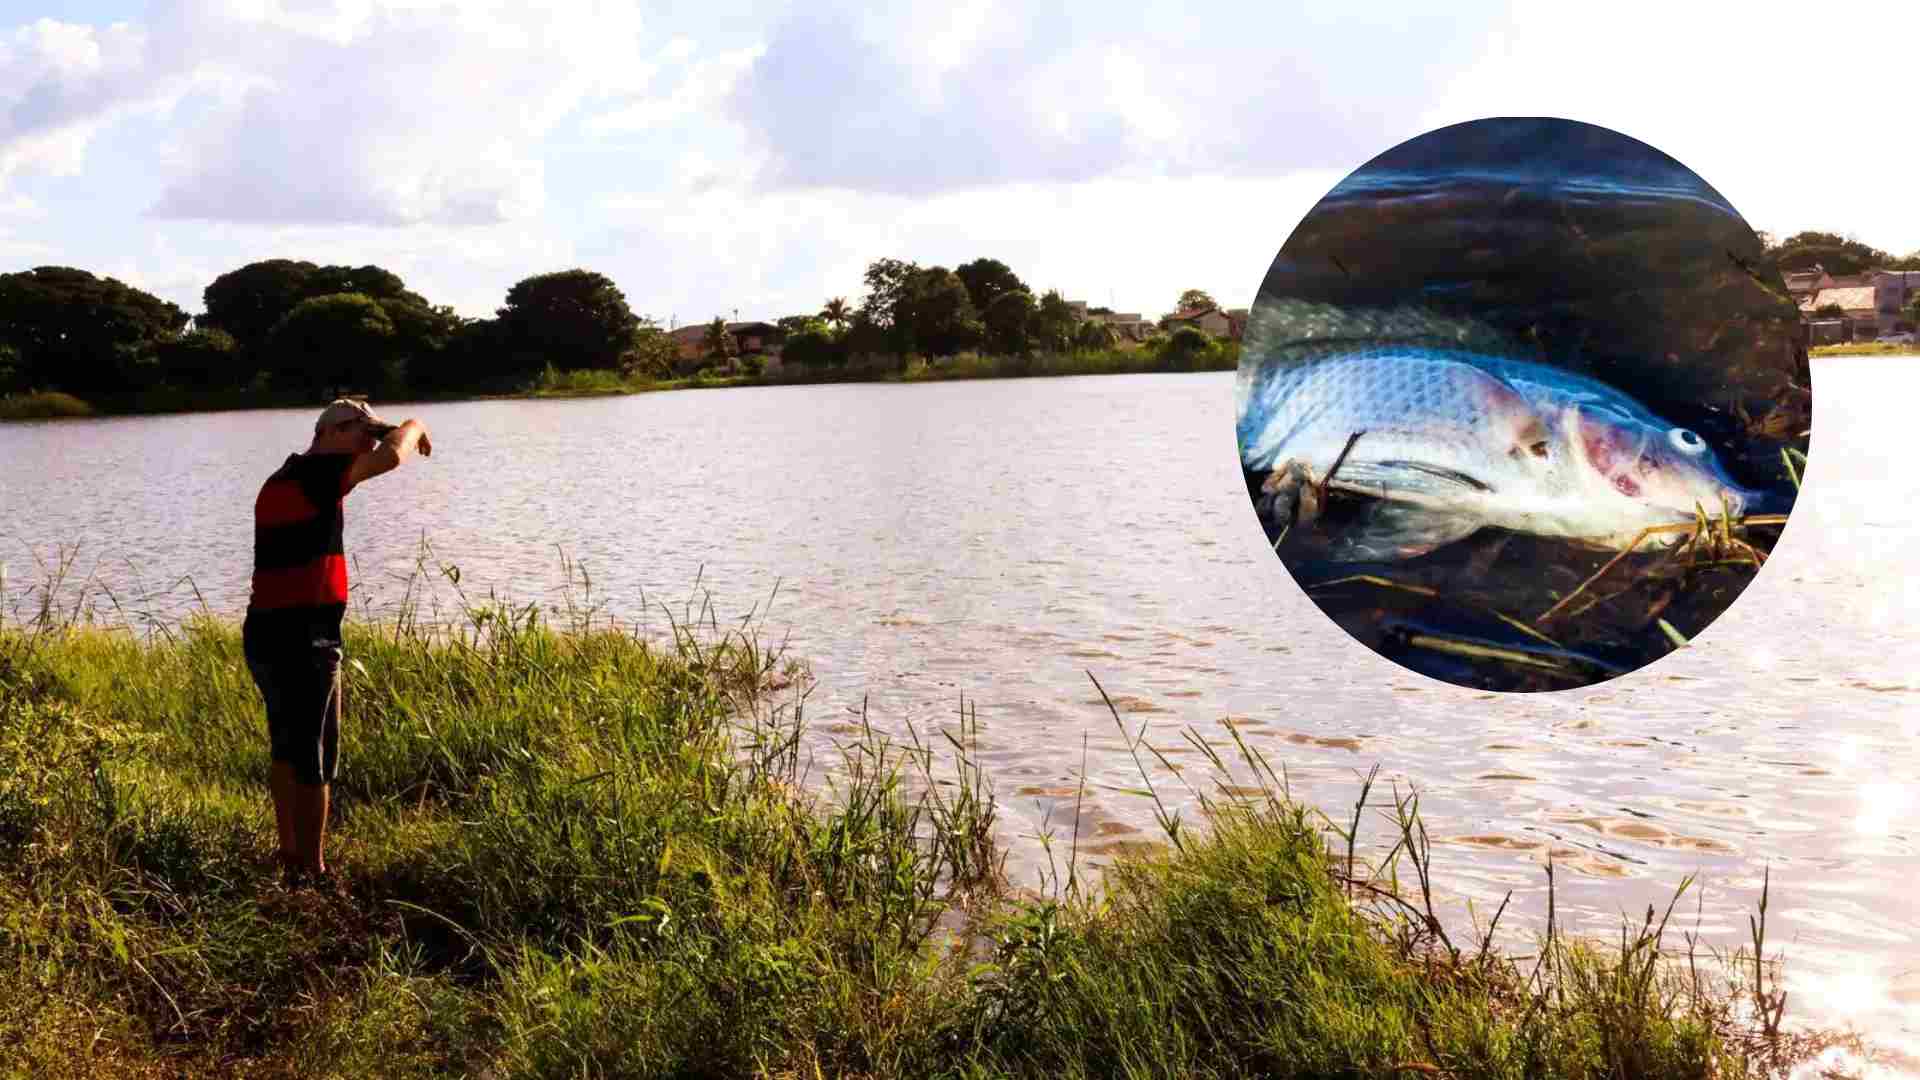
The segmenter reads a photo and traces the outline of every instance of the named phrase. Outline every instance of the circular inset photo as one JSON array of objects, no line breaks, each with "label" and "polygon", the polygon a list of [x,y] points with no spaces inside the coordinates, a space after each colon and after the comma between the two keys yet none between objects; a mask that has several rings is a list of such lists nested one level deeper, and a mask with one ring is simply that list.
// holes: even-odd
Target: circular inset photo
[{"label": "circular inset photo", "polygon": [[1346,178],[1302,220],[1271,265],[1249,317],[1237,380],[1237,440],[1248,492],[1278,559],[1323,612],[1358,641],[1413,671],[1458,685],[1501,691],[1565,690],[1623,675],[1682,647],[1726,609],[1765,563],[1794,503],[1810,440],[1811,381],[1800,315],[1777,271],[1763,267],[1761,240],[1720,193],[1664,152],[1606,128],[1555,118],[1495,118],[1442,128],[1388,150]]}]

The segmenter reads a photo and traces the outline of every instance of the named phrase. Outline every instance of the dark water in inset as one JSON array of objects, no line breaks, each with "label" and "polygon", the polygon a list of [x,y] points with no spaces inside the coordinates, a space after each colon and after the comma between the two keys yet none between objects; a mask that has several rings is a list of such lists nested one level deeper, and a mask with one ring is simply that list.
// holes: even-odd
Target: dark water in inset
[{"label": "dark water in inset", "polygon": [[[1337,186],[1289,236],[1262,284],[1241,366],[1294,363],[1288,346],[1341,332],[1341,313],[1418,312],[1437,326],[1468,325],[1510,354],[1594,378],[1632,397],[1664,420],[1702,435],[1736,484],[1767,493],[1767,512],[1788,513],[1797,494],[1782,451],[1809,452],[1811,383],[1796,310],[1776,275],[1762,273],[1760,240],[1720,195],[1683,166],[1650,147],[1589,125],[1550,120],[1504,120],[1462,125],[1428,134],[1383,154]],[[1593,595],[1606,601],[1549,628],[1567,663],[1559,670],[1475,660],[1405,644],[1415,635],[1441,635],[1516,650],[1539,651],[1541,642],[1487,611],[1528,623],[1574,591],[1612,556],[1532,537],[1488,531],[1414,561],[1389,564],[1336,564],[1321,559],[1319,540],[1341,520],[1331,517],[1320,532],[1289,533],[1277,553],[1304,587],[1355,575],[1377,576],[1439,594],[1439,600],[1373,585],[1312,590],[1327,616],[1369,647],[1423,674],[1489,690],[1548,690],[1593,683],[1653,661],[1709,626],[1750,583],[1754,570],[1721,560],[1680,577],[1643,577],[1639,558]],[[1756,527],[1745,537],[1763,556],[1780,535],[1777,527]],[[1253,499],[1267,478],[1247,472],[1242,477]]]},{"label": "dark water in inset", "polygon": [[[1556,859],[1562,925],[1604,935],[1699,872],[1707,942],[1733,948],[1770,867],[1773,932],[1790,957],[1791,1019],[1856,1021],[1920,1051],[1920,898],[1920,675],[1920,526],[1920,477],[1882,466],[1903,453],[1905,403],[1920,395],[1920,357],[1818,360],[1822,448],[1770,568],[1693,646],[1605,685],[1547,695],[1488,695],[1421,678],[1357,646],[1307,600],[1265,546],[1234,464],[1231,379],[1226,373],[693,391],[605,399],[379,407],[431,423],[436,452],[348,498],[356,612],[390,613],[403,595],[423,531],[472,594],[562,604],[557,545],[584,565],[607,612],[661,634],[700,576],[723,624],[761,606],[764,638],[810,661],[820,680],[807,704],[821,770],[867,697],[873,724],[898,738],[952,728],[960,694],[978,706],[982,758],[995,785],[1016,882],[1033,886],[1046,862],[1035,833],[1070,834],[1086,739],[1082,851],[1098,862],[1154,833],[1153,806],[1087,671],[1119,700],[1124,719],[1204,787],[1206,767],[1179,736],[1189,724],[1219,744],[1227,717],[1288,773],[1297,796],[1343,815],[1368,765],[1382,765],[1381,786],[1418,784],[1451,917],[1464,929],[1469,898],[1483,917],[1513,888],[1503,926],[1521,952],[1546,919],[1544,857]],[[234,616],[246,600],[251,502],[260,482],[311,430],[305,411],[256,412],[0,425],[0,551],[9,619],[36,603],[37,562],[79,542],[73,576],[109,585],[127,608],[178,617],[203,594],[214,611]],[[1154,766],[1153,782],[1173,809],[1194,813],[1182,779]],[[429,600],[452,603],[447,582],[428,580]]]}]

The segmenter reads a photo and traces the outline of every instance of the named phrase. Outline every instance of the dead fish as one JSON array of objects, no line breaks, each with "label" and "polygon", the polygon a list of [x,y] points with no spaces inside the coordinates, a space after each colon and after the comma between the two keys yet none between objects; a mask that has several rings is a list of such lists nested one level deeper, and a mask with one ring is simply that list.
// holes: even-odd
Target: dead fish
[{"label": "dead fish", "polygon": [[[1631,397],[1595,379],[1479,348],[1363,342],[1294,345],[1241,372],[1238,437],[1244,466],[1267,475],[1279,516],[1316,512],[1314,494],[1324,487],[1377,499],[1358,526],[1335,539],[1333,557],[1345,561],[1386,561],[1416,557],[1489,526],[1549,537],[1596,549],[1623,549],[1650,526],[1696,521],[1696,509],[1739,516],[1761,496],[1733,482],[1703,437],[1660,418]],[[1679,542],[1679,534],[1644,536],[1649,547]]]}]

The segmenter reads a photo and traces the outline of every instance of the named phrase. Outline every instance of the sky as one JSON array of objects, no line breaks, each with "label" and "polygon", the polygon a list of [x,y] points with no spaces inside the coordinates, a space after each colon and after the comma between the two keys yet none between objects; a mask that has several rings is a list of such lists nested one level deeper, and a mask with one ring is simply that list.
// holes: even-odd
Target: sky
[{"label": "sky", "polygon": [[1035,288],[1154,317],[1191,286],[1245,307],[1293,226],[1343,177],[1383,150],[1440,126],[1490,116],[1557,116],[1602,125],[1653,145],[1700,174],[1759,231],[1838,231],[1897,254],[1920,250],[1920,80],[1900,76],[1920,38],[1920,6],[1901,0],[1850,5],[1846,40],[1812,41],[1802,8],[1622,0],[1602,5],[1461,0],[1445,5],[1260,2],[1195,11],[1183,3],[949,3],[871,12],[870,5],[369,0],[12,0],[0,8],[0,270],[63,264],[118,278],[198,313],[204,287],[221,273],[265,257],[388,267],[428,299],[473,317],[490,316],[517,279],[580,266],[613,278],[635,311],[665,324],[814,312],[830,296],[859,300],[863,267],[880,256],[950,266],[982,256],[1003,260]]}]

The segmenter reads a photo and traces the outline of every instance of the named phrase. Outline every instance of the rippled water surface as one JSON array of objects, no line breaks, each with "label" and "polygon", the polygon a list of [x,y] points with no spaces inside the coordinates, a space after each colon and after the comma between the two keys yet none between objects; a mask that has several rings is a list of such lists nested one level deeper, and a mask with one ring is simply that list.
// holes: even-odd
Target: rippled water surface
[{"label": "rippled water surface", "polygon": [[[437,452],[348,499],[357,609],[377,615],[399,602],[424,532],[470,593],[491,588],[522,601],[558,598],[561,550],[584,566],[607,613],[660,630],[699,580],[722,620],[744,615],[780,585],[761,631],[810,663],[819,679],[807,706],[825,740],[856,718],[863,697],[883,731],[952,724],[961,694],[978,707],[982,758],[996,781],[1018,883],[1038,883],[1041,824],[1069,833],[1085,738],[1087,794],[1080,834],[1096,859],[1155,835],[1152,807],[1088,671],[1197,784],[1204,764],[1179,738],[1185,726],[1224,742],[1226,717],[1289,773],[1294,792],[1337,814],[1352,803],[1364,770],[1419,787],[1457,919],[1515,889],[1506,924],[1531,933],[1545,921],[1545,857],[1559,864],[1559,916],[1598,933],[1664,899],[1689,872],[1705,881],[1700,930],[1728,948],[1740,943],[1764,868],[1772,868],[1771,933],[1790,957],[1790,1011],[1804,1020],[1849,1020],[1920,1057],[1920,577],[1920,474],[1909,468],[1910,402],[1920,398],[1920,356],[1815,360],[1816,437],[1804,494],[1765,574],[1690,647],[1614,682],[1553,694],[1496,697],[1422,679],[1358,646],[1307,601],[1265,545],[1238,471],[1229,373],[720,390],[567,401],[493,401],[423,407]],[[0,602],[15,616],[38,603],[44,568],[78,543],[71,574],[110,588],[123,607],[171,619],[198,601],[235,616],[244,607],[256,487],[310,429],[308,412],[258,412],[0,425]],[[1174,805],[1189,802],[1176,777],[1156,769],[1153,782]]]}]

